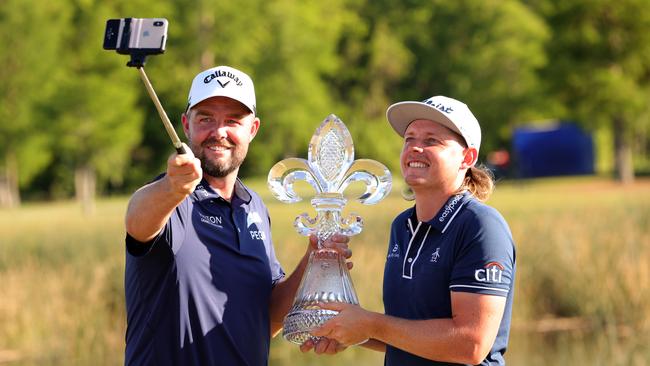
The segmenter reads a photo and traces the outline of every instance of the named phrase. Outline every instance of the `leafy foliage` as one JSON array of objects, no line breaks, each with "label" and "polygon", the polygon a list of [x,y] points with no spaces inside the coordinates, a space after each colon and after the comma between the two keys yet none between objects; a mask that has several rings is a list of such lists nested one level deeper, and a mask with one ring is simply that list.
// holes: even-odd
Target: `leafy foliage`
[{"label": "leafy foliage", "polygon": [[623,121],[624,142],[635,143],[641,157],[648,145],[649,119],[650,11],[643,0],[505,1],[394,1],[335,0],[326,2],[289,0],[232,2],[220,0],[179,0],[175,2],[70,0],[43,3],[32,0],[4,0],[0,12],[0,183],[14,179],[29,196],[68,196],[73,192],[73,171],[85,166],[96,173],[100,190],[133,190],[162,170],[172,149],[157,113],[134,70],[124,66],[128,58],[100,49],[106,19],[123,17],[166,17],[170,24],[166,55],[151,57],[145,69],[172,121],[179,127],[190,83],[195,73],[212,66],[226,64],[245,70],[255,81],[262,127],[240,172],[244,175],[265,175],[272,164],[287,156],[305,156],[309,138],[319,123],[331,112],[339,116],[350,128],[359,157],[375,158],[396,171],[401,142],[384,119],[385,108],[399,100],[422,100],[433,95],[447,95],[465,101],[480,120],[483,130],[482,157],[493,149],[507,147],[513,126],[528,121],[552,118],[580,120],[587,129],[608,131],[619,141],[613,120]]}]

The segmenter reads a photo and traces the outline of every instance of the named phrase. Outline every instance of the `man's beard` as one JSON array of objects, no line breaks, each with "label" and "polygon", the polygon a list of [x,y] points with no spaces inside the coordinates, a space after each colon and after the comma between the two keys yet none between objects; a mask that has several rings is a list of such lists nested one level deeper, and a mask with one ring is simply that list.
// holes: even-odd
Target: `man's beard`
[{"label": "man's beard", "polygon": [[213,138],[202,141],[201,145],[191,144],[191,148],[196,157],[200,160],[203,173],[216,178],[221,178],[225,177],[240,167],[246,155],[247,151],[246,147],[234,144],[228,140],[226,140],[228,146],[232,148],[231,153],[232,153],[231,158],[226,161],[215,161],[210,159],[206,156],[204,148],[209,145],[213,145],[217,140]]}]

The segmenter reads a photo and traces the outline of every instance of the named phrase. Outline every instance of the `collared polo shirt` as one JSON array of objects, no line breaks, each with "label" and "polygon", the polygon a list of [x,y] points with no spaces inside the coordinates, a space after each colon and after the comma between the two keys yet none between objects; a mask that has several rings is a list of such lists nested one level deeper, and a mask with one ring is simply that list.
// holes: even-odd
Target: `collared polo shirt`
[{"label": "collared polo shirt", "polygon": [[270,221],[267,209],[258,195],[237,181],[231,203],[223,199],[203,179],[195,190],[177,207],[161,232],[151,243],[138,243],[127,234],[126,249],[125,289],[127,318],[125,365],[267,365],[270,339],[269,306],[272,286],[285,275],[275,255],[271,239]]},{"label": "collared polo shirt", "polygon": [[[440,318],[451,318],[451,292],[456,291],[506,297],[506,305],[497,336],[489,355],[480,365],[505,365],[503,357],[508,342],[513,295],[515,268],[515,249],[511,233],[503,217],[493,208],[478,201],[467,192],[451,196],[434,218],[427,222],[418,222],[415,207],[405,210],[393,221],[385,268],[383,297],[386,314],[402,318],[417,320]],[[386,347],[386,365],[392,366],[417,365],[449,365],[424,359],[391,346]]]}]

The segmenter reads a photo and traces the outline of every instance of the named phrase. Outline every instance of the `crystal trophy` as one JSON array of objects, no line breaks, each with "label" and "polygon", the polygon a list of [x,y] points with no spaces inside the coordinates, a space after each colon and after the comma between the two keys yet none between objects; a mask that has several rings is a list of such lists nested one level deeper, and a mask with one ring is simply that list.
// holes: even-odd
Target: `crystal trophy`
[{"label": "crystal trophy", "polygon": [[299,234],[307,236],[314,234],[318,237],[318,249],[312,252],[290,311],[284,320],[283,333],[284,338],[296,344],[302,344],[309,339],[316,341],[320,338],[312,336],[309,331],[317,328],[338,313],[334,311],[322,309],[316,305],[320,302],[344,302],[354,304],[359,303],[346,263],[346,259],[335,250],[323,248],[322,243],[335,233],[351,236],[361,232],[363,224],[362,218],[354,213],[342,218],[342,210],[347,201],[342,192],[352,183],[361,182],[365,187],[365,191],[355,198],[362,203],[370,205],[379,202],[390,192],[392,182],[389,170],[381,163],[368,159],[354,160],[354,147],[349,131],[340,119],[331,113],[319,126],[310,141],[307,160],[299,158],[289,158],[276,163],[269,172],[268,185],[275,198],[288,204],[303,200],[294,190],[293,185],[295,181],[304,181],[310,184],[316,192],[311,201],[317,215],[313,219],[306,213],[299,214],[294,221],[294,226]]}]

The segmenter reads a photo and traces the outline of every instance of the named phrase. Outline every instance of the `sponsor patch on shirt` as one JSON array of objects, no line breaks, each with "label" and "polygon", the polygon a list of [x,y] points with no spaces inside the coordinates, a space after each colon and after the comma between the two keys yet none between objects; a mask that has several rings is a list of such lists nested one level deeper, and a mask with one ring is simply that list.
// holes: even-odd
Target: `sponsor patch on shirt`
[{"label": "sponsor patch on shirt", "polygon": [[398,244],[396,242],[393,247],[390,252],[389,252],[387,257],[388,259],[393,258],[398,258],[400,257],[399,248]]},{"label": "sponsor patch on shirt", "polygon": [[257,211],[251,211],[253,212],[249,212],[247,218],[247,227],[249,227],[253,224],[261,224],[262,222],[262,220],[260,216]]},{"label": "sponsor patch on shirt", "polygon": [[204,223],[218,228],[221,229],[223,228],[222,223],[222,217],[217,215],[205,215],[199,212],[200,217],[200,221]]},{"label": "sponsor patch on shirt", "polygon": [[439,254],[440,248],[441,247],[437,247],[435,251],[433,252],[431,257],[430,262],[435,263],[437,263],[439,258],[440,258],[440,252]]},{"label": "sponsor patch on shirt", "polygon": [[476,269],[474,275],[475,279],[480,282],[497,283],[501,283],[504,267],[499,263],[495,261],[487,263],[483,268]]}]

